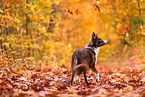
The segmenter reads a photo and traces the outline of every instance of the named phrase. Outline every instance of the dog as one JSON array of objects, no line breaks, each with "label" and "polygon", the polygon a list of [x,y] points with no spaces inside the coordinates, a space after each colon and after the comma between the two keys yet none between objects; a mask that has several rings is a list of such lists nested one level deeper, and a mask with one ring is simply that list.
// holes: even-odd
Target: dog
[{"label": "dog", "polygon": [[78,83],[80,81],[80,77],[81,73],[83,73],[85,80],[85,82],[88,86],[87,77],[86,79],[86,74],[87,70],[91,69],[92,71],[96,73],[96,82],[100,81],[99,80],[99,74],[95,67],[95,65],[97,62],[97,57],[100,47],[108,44],[108,41],[105,41],[98,37],[98,34],[94,35],[96,34],[93,31],[91,42],[88,44],[87,45],[85,48],[79,48],[75,50],[72,56],[72,61],[71,68],[72,72],[71,81],[71,85],[73,85],[73,81],[75,73],[77,75],[77,79]]}]

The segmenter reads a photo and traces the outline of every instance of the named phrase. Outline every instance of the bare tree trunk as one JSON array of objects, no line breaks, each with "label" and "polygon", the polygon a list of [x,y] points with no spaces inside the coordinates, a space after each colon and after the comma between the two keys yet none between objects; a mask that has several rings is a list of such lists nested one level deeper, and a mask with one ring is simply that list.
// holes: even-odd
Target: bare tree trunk
[{"label": "bare tree trunk", "polygon": [[[29,35],[27,34],[29,34],[28,25],[29,20],[28,15],[28,13],[26,13],[26,35],[27,39],[29,39]],[[29,4],[28,0],[26,0],[26,10],[28,10],[28,2]],[[28,47],[28,52],[29,50],[30,51],[30,47]],[[28,54],[28,56],[30,56],[30,52]]]},{"label": "bare tree trunk", "polygon": [[[53,29],[55,26],[54,20],[51,16],[50,18],[50,21],[49,26],[47,30],[48,32],[53,33]],[[52,14],[54,14],[54,18],[56,18],[57,12],[57,8],[58,8],[57,4],[53,3],[52,5],[52,9],[55,11],[52,11]]]},{"label": "bare tree trunk", "polygon": [[[29,23],[30,19],[28,15],[28,13],[26,13],[26,34],[29,39],[29,35],[30,35],[31,43],[33,46],[34,44],[32,37],[32,34],[30,30],[29,29]],[[27,11],[29,7],[28,6],[29,2],[30,1],[26,0],[26,5]],[[33,57],[34,55],[34,47],[32,47],[33,53]],[[31,54],[32,53],[27,54],[30,56]],[[27,49],[30,51],[30,48]]]},{"label": "bare tree trunk", "polygon": [[[5,28],[4,29],[5,35],[8,35],[7,28],[7,22],[6,18],[4,18],[5,22]],[[6,15],[5,8],[5,2],[2,0],[3,11],[3,15]]]},{"label": "bare tree trunk", "polygon": [[32,34],[30,30],[30,33],[31,43],[33,47],[32,46],[33,56],[34,58],[34,44]]},{"label": "bare tree trunk", "polygon": [[140,4],[140,0],[137,0],[138,4],[138,8],[139,14],[141,18],[141,22],[143,26],[142,14],[141,13]]},{"label": "bare tree trunk", "polygon": [[[26,34],[28,37],[29,32],[28,34],[28,24],[29,18],[28,17],[28,13],[26,13]],[[28,11],[28,2],[29,4],[28,0],[26,0],[26,8]]]},{"label": "bare tree trunk", "polygon": [[[3,49],[3,41],[4,40],[0,39],[0,49]],[[2,36],[2,26],[0,26],[1,31],[0,36]],[[0,20],[0,22],[1,22],[1,21]],[[2,51],[3,53],[3,50]]]},{"label": "bare tree trunk", "polygon": [[[8,35],[7,26],[7,20],[8,19],[4,18],[5,24],[4,30],[3,29],[0,31],[3,31],[1,34],[6,35]],[[6,51],[6,53],[8,58],[8,52],[5,50],[7,50],[7,47],[4,45],[3,44],[4,41],[1,40],[1,48]],[[2,2],[3,11],[3,15],[6,15],[5,6],[5,1],[1,0]],[[4,32],[4,33],[3,34],[3,32]]]},{"label": "bare tree trunk", "polygon": [[17,34],[18,34],[19,43],[20,47],[20,58],[24,59],[23,58],[22,53],[23,52],[22,47],[22,33],[23,31],[21,26],[20,28]]},{"label": "bare tree trunk", "polygon": [[[0,39],[0,49],[3,49],[3,41],[4,40]],[[2,36],[3,32],[2,26],[0,24],[0,31],[1,29],[0,36]],[[1,21],[0,19],[0,23],[3,23]],[[3,51],[2,50],[2,52],[3,52]]]},{"label": "bare tree trunk", "polygon": [[138,2],[139,14],[141,15],[140,3],[139,0],[136,1]]}]

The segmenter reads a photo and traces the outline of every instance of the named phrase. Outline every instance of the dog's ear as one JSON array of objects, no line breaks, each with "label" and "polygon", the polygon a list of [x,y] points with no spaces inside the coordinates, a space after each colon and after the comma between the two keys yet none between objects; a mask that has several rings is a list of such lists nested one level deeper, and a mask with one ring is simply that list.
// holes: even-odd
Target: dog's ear
[{"label": "dog's ear", "polygon": [[95,40],[96,37],[94,31],[92,35],[92,40]]},{"label": "dog's ear", "polygon": [[96,34],[97,39],[98,38],[98,34]]}]

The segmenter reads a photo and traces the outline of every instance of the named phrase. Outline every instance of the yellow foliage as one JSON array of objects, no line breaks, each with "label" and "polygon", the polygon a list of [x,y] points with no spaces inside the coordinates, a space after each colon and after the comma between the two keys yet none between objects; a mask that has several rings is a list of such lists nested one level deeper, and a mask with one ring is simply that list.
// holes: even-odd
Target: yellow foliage
[{"label": "yellow foliage", "polygon": [[3,10],[0,9],[0,12],[3,13]]},{"label": "yellow foliage", "polygon": [[9,43],[2,43],[8,48],[9,48]]},{"label": "yellow foliage", "polygon": [[22,1],[18,3],[11,0],[11,7],[9,7],[9,3],[4,5],[6,10],[5,14],[1,5],[0,14],[0,20],[1,30],[0,34],[1,34],[0,38],[2,45],[1,49],[8,54],[8,56],[13,58],[17,57],[21,58],[34,56],[34,60],[42,60],[48,64],[53,64],[57,65],[62,64],[70,64],[72,52],[77,48],[83,48],[90,42],[91,38],[92,32],[98,33],[99,37],[105,40],[109,40],[109,45],[102,47],[99,53],[99,59],[108,59],[112,58],[113,59],[120,58],[121,60],[128,57],[132,55],[131,51],[134,47],[138,47],[143,55],[144,53],[143,48],[145,44],[144,43],[145,39],[144,38],[145,32],[144,28],[145,28],[144,24],[145,19],[143,18],[144,14],[144,10],[143,12],[145,2],[140,1],[140,5],[135,1],[131,1],[125,0],[121,1],[95,0],[33,0],[28,2]]}]

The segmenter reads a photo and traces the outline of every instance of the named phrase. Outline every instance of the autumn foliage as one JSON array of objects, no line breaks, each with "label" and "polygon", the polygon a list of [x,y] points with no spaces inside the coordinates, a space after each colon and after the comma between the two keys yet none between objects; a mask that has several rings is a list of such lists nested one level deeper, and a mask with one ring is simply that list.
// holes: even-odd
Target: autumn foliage
[{"label": "autumn foliage", "polygon": [[[57,96],[69,94],[70,96],[83,95],[92,95],[97,96],[101,95],[114,96],[119,96],[123,95],[128,96],[140,96],[145,95],[145,90],[144,86],[145,80],[144,75],[145,67],[145,28],[144,24],[145,20],[144,15],[145,4],[144,0],[0,0],[0,95],[4,95],[22,96],[26,95],[41,96]],[[96,32],[103,39],[109,41],[109,45],[101,48],[98,57],[98,64],[96,64],[98,70],[100,74],[100,83],[95,83],[95,75],[90,70],[87,74],[87,77],[90,84],[86,87],[82,76],[82,81],[74,86],[70,86],[66,81],[71,75],[70,65],[71,63],[71,58],[73,51],[77,48],[84,48],[90,41],[92,32]]]}]

